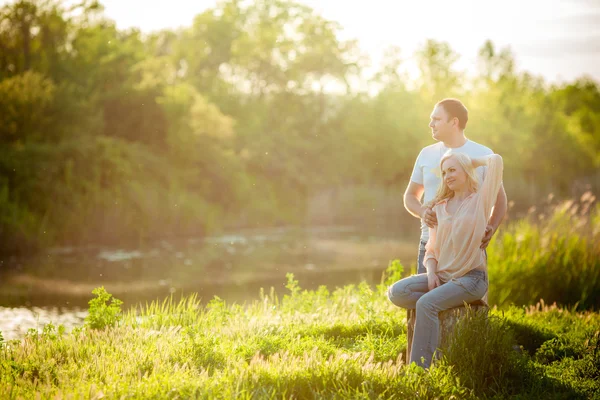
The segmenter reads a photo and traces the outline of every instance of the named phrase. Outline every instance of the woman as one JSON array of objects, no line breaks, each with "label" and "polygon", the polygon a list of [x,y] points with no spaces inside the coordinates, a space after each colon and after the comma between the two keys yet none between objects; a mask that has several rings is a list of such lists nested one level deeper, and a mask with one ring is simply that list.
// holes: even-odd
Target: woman
[{"label": "woman", "polygon": [[[425,368],[429,367],[439,340],[439,312],[481,299],[487,291],[487,262],[484,251],[480,246],[490,215],[501,185],[503,165],[502,158],[497,154],[471,159],[467,155],[460,153],[446,153],[441,160],[442,181],[434,199],[431,203],[437,215],[438,223],[437,227],[430,230],[429,240],[426,246],[425,265],[427,272],[402,279],[388,288],[388,298],[397,306],[409,309],[416,308],[416,320],[410,360]],[[480,188],[474,170],[480,166],[487,166],[486,176]]]}]

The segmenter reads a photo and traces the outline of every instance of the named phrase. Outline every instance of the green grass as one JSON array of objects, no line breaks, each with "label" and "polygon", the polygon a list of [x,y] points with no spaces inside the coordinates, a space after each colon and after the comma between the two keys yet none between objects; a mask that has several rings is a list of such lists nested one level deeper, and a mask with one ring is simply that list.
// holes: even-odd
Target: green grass
[{"label": "green grass", "polygon": [[595,203],[595,198],[589,191],[578,201],[567,201],[548,207],[546,211],[532,213],[526,218],[506,225],[492,242],[489,249],[489,275],[490,285],[489,302],[501,307],[509,305],[533,305],[543,298],[546,302],[571,307],[576,306],[578,310],[600,309],[600,203]]},{"label": "green grass", "polygon": [[[227,304],[217,297],[204,306],[193,296],[177,301],[170,299],[126,312],[113,327],[111,318],[103,329],[93,329],[88,325],[68,333],[49,325],[41,333],[31,332],[24,340],[3,343],[0,360],[0,398],[97,398],[101,395],[111,398],[434,398],[502,398],[509,396],[536,399],[592,398],[600,393],[600,315],[591,312],[581,313],[541,304],[536,307],[493,310],[488,318],[476,316],[459,326],[459,334],[443,359],[429,372],[405,366],[402,356],[406,348],[405,312],[391,305],[384,296],[385,284],[373,289],[365,284],[340,288],[330,293],[323,287],[314,291],[302,290],[290,275],[287,295],[280,298],[272,291],[245,305]],[[110,312],[98,305],[101,292],[96,292],[95,313]]]},{"label": "green grass", "polygon": [[[453,343],[430,371],[405,365],[406,336],[405,311],[393,306],[385,296],[386,285],[404,276],[403,266],[392,261],[381,284],[374,288],[365,283],[342,287],[330,292],[326,287],[305,291],[290,274],[284,295],[261,292],[256,300],[246,304],[228,304],[217,297],[204,305],[194,295],[177,301],[171,298],[121,313],[121,304],[100,288],[94,292],[85,326],[68,333],[49,324],[41,334],[33,330],[21,341],[4,342],[0,334],[0,398],[124,398],[325,399],[342,398],[365,399],[493,399],[600,399],[600,315],[598,311],[600,287],[600,214],[597,207],[556,207],[547,219],[518,221],[495,239],[490,250],[490,297],[503,307],[492,309],[488,316],[471,315],[458,325]],[[539,300],[542,296],[560,306]]]}]

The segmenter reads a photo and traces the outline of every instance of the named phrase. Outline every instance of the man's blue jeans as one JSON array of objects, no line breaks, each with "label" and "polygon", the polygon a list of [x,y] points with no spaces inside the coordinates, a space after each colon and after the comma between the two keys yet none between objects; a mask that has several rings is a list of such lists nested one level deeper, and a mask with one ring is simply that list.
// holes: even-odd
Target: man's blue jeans
[{"label": "man's blue jeans", "polygon": [[425,246],[427,242],[422,240],[420,241],[418,257],[417,270],[417,274],[423,273],[427,273],[424,265],[425,247]]}]

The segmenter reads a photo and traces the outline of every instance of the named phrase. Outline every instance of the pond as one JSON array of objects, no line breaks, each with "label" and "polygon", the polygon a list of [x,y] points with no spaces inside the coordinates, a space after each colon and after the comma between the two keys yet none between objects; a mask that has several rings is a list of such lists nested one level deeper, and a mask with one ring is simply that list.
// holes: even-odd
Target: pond
[{"label": "pond", "polygon": [[258,298],[259,289],[274,287],[279,296],[285,294],[286,274],[292,272],[302,288],[313,289],[325,284],[328,288],[364,281],[373,284],[379,283],[383,272],[391,260],[399,259],[407,269],[413,264],[416,253],[416,241],[403,238],[393,232],[367,232],[350,227],[306,228],[288,228],[249,230],[219,236],[164,240],[137,248],[55,248],[28,260],[2,260],[4,272],[0,285],[0,330],[6,340],[22,337],[30,328],[41,330],[47,322],[66,325],[67,330],[82,323],[92,291],[95,287],[104,286],[106,290],[124,302],[125,308],[173,295],[177,299],[184,295],[195,293],[205,302],[217,296],[228,302],[245,302]]}]

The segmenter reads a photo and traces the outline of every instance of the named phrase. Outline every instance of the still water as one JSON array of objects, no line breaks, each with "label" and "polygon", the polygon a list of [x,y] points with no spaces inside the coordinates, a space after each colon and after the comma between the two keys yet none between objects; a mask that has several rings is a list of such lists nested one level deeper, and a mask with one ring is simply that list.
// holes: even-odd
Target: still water
[{"label": "still water", "polygon": [[302,288],[313,289],[325,284],[329,288],[364,281],[375,284],[380,282],[382,274],[390,260],[398,259],[407,267],[414,263],[416,244],[391,232],[367,232],[349,227],[328,228],[257,230],[204,238],[189,238],[174,240],[164,240],[135,249],[90,247],[82,248],[56,248],[29,260],[1,260],[5,273],[0,283],[0,330],[5,340],[20,338],[31,328],[40,330],[49,322],[70,328],[82,324],[93,288],[103,286],[116,297],[124,301],[126,308],[172,295],[176,298],[196,292],[203,302],[218,296],[229,302],[246,302],[257,298],[260,288],[274,287],[279,295],[285,294],[286,274],[292,272]]}]

